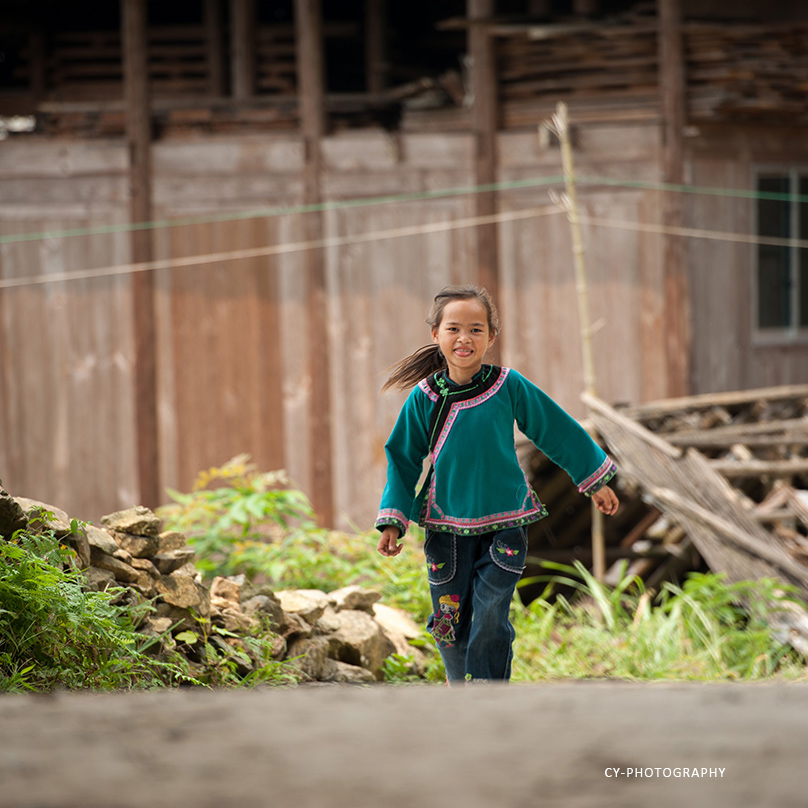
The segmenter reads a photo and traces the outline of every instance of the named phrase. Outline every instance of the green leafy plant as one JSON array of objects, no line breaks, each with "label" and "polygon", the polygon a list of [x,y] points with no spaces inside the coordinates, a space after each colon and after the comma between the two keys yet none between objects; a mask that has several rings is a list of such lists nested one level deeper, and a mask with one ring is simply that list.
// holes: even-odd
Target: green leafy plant
[{"label": "green leafy plant", "polygon": [[86,591],[81,573],[71,564],[72,552],[61,546],[50,530],[38,534],[18,530],[10,541],[0,541],[0,691],[47,690],[55,687],[105,689],[153,687],[193,680],[182,658],[159,659],[147,653],[148,640],[136,632],[136,627],[151,607],[148,603],[133,603],[125,589],[111,589],[104,592]]},{"label": "green leafy plant", "polygon": [[[795,597],[793,591],[778,581],[767,579],[728,584],[723,574],[691,574],[681,586],[666,584],[655,599],[635,577],[624,576],[617,587],[609,587],[598,581],[579,563],[572,567],[553,565],[561,574],[544,578],[549,585],[543,596],[525,607],[515,604],[511,615],[517,631],[513,678],[524,681],[559,678],[613,677],[631,679],[756,680],[775,676],[788,679],[807,677],[803,660],[774,634],[767,619]],[[560,596],[549,600],[551,589],[560,583],[574,588],[578,595],[570,601]]]},{"label": "green leafy plant", "polygon": [[209,469],[198,476],[190,493],[167,490],[174,504],[160,508],[159,513],[167,526],[185,533],[198,555],[197,567],[205,574],[212,576],[245,572],[251,575],[261,572],[270,561],[266,557],[266,549],[273,540],[317,531],[314,515],[310,503],[302,492],[290,486],[284,471],[260,473],[246,455],[239,455],[220,467]]}]

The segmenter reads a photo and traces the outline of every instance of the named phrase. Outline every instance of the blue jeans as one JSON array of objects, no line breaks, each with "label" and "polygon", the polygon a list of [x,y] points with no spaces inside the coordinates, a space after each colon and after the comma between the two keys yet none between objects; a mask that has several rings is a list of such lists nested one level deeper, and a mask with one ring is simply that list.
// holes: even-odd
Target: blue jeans
[{"label": "blue jeans", "polygon": [[511,672],[512,646],[515,633],[509,619],[510,606],[517,583],[526,563],[527,547],[526,528],[519,527],[501,531],[469,536],[427,530],[424,547],[434,611],[427,623],[427,629],[434,638],[441,654],[449,683],[470,680],[509,680]]}]

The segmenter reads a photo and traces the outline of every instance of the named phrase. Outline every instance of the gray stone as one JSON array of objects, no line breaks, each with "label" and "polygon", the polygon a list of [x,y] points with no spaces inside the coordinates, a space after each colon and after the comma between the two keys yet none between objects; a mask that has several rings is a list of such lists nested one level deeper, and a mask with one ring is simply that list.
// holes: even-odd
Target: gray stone
[{"label": "gray stone", "polygon": [[95,548],[91,548],[91,560],[92,566],[112,573],[118,581],[129,583],[135,583],[141,573],[128,564],[121,560],[105,553]]},{"label": "gray stone", "polygon": [[425,629],[416,624],[409,614],[403,610],[391,607],[384,604],[376,603],[373,608],[373,613],[376,620],[382,627],[386,631],[396,632],[409,640],[421,638]]},{"label": "gray stone", "polygon": [[336,660],[329,660],[334,664],[324,671],[324,676],[323,681],[354,684],[361,684],[374,683],[376,680],[375,676],[367,669]]},{"label": "gray stone", "polygon": [[158,552],[162,553],[180,549],[186,546],[187,541],[185,535],[177,531],[170,530],[159,533],[159,543]]},{"label": "gray stone", "polygon": [[149,616],[146,621],[148,627],[156,634],[163,634],[169,631],[172,626],[172,620],[168,617],[159,617]]},{"label": "gray stone", "polygon": [[90,524],[86,524],[82,528],[85,533],[90,547],[95,547],[112,556],[119,548],[119,545],[108,531]]},{"label": "gray stone", "polygon": [[315,624],[314,629],[316,634],[325,634],[332,633],[339,630],[341,624],[333,607],[329,605]]},{"label": "gray stone", "polygon": [[134,559],[132,554],[122,548],[118,547],[114,553],[113,552],[113,557],[131,566]]},{"label": "gray stone", "polygon": [[141,536],[156,536],[160,533],[161,521],[149,508],[139,505],[131,508],[106,515],[101,518],[101,523],[116,532]]},{"label": "gray stone", "polygon": [[114,575],[111,571],[91,566],[82,572],[89,589],[96,591],[103,591],[110,587],[113,587],[118,585]]},{"label": "gray stone", "polygon": [[244,612],[248,614],[265,614],[276,629],[279,629],[284,621],[284,613],[280,604],[276,598],[262,594],[258,594],[245,601],[242,605]]},{"label": "gray stone", "polygon": [[[60,509],[42,502],[22,497],[14,497],[15,500],[24,512],[28,520],[28,527],[33,530],[40,530],[51,529],[57,538],[62,538],[71,532],[70,524],[71,520],[67,513]],[[38,511],[43,511],[52,514],[48,518],[44,518]]]},{"label": "gray stone", "polygon": [[139,535],[113,530],[113,537],[120,547],[128,552],[134,557],[142,558],[147,557],[152,557],[157,553],[159,546],[159,538],[155,535]]},{"label": "gray stone", "polygon": [[151,599],[157,596],[158,593],[155,586],[155,579],[146,572],[140,571],[137,580],[129,585],[138,591],[144,598]]},{"label": "gray stone", "polygon": [[329,604],[328,598],[321,590],[284,590],[276,593],[284,612],[291,614],[297,614],[313,626],[323,613]]},{"label": "gray stone", "polygon": [[373,605],[381,599],[381,594],[375,591],[363,588],[357,585],[352,585],[331,592],[328,596],[328,600],[337,612],[345,610],[360,610],[373,614]]},{"label": "gray stone", "polygon": [[137,570],[145,573],[150,577],[155,579],[159,577],[160,573],[153,563],[149,559],[143,558],[133,558],[130,565]]},{"label": "gray stone", "polygon": [[187,547],[162,553],[158,553],[152,556],[152,561],[161,574],[167,575],[181,568],[193,560],[195,554],[192,549]]},{"label": "gray stone", "polygon": [[332,657],[344,662],[366,668],[372,672],[377,680],[382,678],[381,668],[384,661],[389,655],[395,652],[395,648],[376,621],[364,611],[354,610],[345,610],[336,614],[341,626],[338,631],[328,636]]},{"label": "gray stone", "polygon": [[208,590],[188,576],[179,576],[175,574],[161,575],[154,583],[156,589],[164,602],[181,609],[193,610],[200,617],[208,617],[210,613],[210,604]]},{"label": "gray stone", "polygon": [[309,638],[298,638],[288,644],[287,653],[287,658],[293,660],[295,664],[307,678],[316,681],[323,681],[335,668],[334,661],[329,658],[329,645],[327,639],[320,637],[313,637]]},{"label": "gray stone", "polygon": [[217,598],[229,602],[234,605],[239,605],[241,597],[241,582],[230,578],[218,576],[212,580],[210,590],[211,598]]},{"label": "gray stone", "polygon": [[199,624],[192,610],[178,607],[172,604],[164,602],[158,602],[153,613],[153,617],[170,619],[171,631],[195,630],[199,630]]},{"label": "gray stone", "polygon": [[4,489],[0,488],[0,537],[4,537],[10,539],[14,532],[25,529],[28,523],[27,517],[24,510],[16,500],[7,493]]},{"label": "gray stone", "polygon": [[89,567],[91,562],[91,549],[85,533],[80,528],[74,533],[67,533],[61,540],[75,551],[79,568],[83,569]]},{"label": "gray stone", "polygon": [[307,638],[312,636],[314,627],[299,615],[294,613],[284,613],[282,622],[279,626],[279,630],[286,639],[299,638]]}]

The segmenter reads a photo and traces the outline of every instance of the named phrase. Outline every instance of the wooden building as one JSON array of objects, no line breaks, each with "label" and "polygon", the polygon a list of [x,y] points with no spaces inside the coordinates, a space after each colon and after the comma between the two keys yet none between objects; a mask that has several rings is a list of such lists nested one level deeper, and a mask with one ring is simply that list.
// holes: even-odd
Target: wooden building
[{"label": "wooden building", "polygon": [[562,100],[569,106],[585,235],[598,393],[605,401],[638,403],[672,395],[794,383],[808,379],[808,205],[808,14],[799,1],[735,3],[724,0],[414,0],[403,5],[389,0],[84,0],[6,0],[0,12],[0,278],[0,475],[11,492],[48,500],[88,519],[132,503],[164,503],[166,487],[188,489],[198,471],[247,451],[262,469],[283,468],[309,493],[324,523],[365,528],[373,517],[385,476],[383,446],[403,396],[378,394],[385,368],[429,339],[424,320],[433,294],[446,283],[481,282],[494,292],[504,317],[498,359],[523,371],[578,416],[583,414],[580,334],[568,222],[548,192],[562,188],[558,145],[543,124]]}]

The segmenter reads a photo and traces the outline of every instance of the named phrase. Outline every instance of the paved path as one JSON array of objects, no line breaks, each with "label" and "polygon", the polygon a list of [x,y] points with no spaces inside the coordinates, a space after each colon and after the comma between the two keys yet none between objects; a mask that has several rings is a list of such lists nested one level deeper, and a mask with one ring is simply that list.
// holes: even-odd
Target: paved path
[{"label": "paved path", "polygon": [[[804,808],[808,803],[808,685],[643,685],[601,682],[535,685],[481,686],[452,690],[434,686],[319,687],[243,692],[182,691],[126,694],[62,694],[54,696],[4,696],[0,698],[0,807],[5,808],[331,808],[663,808]],[[626,775],[641,768],[644,776]]]}]

